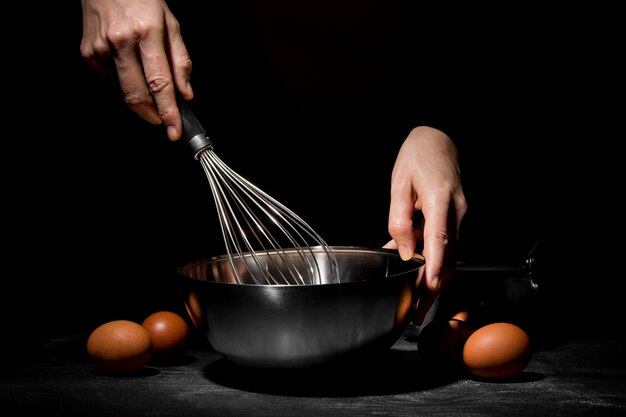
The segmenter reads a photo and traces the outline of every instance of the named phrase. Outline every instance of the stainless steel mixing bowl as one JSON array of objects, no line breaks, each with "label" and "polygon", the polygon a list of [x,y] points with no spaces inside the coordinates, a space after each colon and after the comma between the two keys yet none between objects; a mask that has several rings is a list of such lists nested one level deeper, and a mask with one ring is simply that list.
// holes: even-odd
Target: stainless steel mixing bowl
[{"label": "stainless steel mixing bowl", "polygon": [[[262,285],[233,283],[231,267],[226,256],[195,262],[183,266],[178,270],[185,296],[185,305],[192,321],[207,337],[211,346],[227,360],[235,364],[250,367],[275,368],[292,368],[316,365],[358,353],[382,351],[390,348],[407,328],[417,301],[415,282],[418,269],[424,265],[424,258],[416,254],[410,261],[402,261],[396,250],[331,246],[338,263],[339,283],[324,283],[312,285]],[[319,255],[319,262],[329,264],[322,249],[313,248]]]}]

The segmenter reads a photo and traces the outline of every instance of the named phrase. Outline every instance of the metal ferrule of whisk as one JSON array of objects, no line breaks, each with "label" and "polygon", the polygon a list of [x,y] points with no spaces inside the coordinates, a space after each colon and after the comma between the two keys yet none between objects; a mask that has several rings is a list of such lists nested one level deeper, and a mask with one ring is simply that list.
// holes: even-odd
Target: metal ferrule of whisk
[{"label": "metal ferrule of whisk", "polygon": [[200,154],[204,151],[208,149],[213,149],[213,145],[209,138],[204,134],[199,134],[189,139],[188,143],[194,153],[194,158],[198,161],[200,158]]},{"label": "metal ferrule of whisk", "polygon": [[230,269],[223,272],[231,282],[241,284],[284,285],[303,285],[333,283],[339,281],[337,261],[329,246],[306,222],[285,206],[234,171],[221,161],[213,150],[213,144],[185,100],[178,96],[178,103],[183,121],[183,136],[188,142],[194,153],[195,160],[199,160],[205,172],[213,194],[227,255],[230,262]]}]

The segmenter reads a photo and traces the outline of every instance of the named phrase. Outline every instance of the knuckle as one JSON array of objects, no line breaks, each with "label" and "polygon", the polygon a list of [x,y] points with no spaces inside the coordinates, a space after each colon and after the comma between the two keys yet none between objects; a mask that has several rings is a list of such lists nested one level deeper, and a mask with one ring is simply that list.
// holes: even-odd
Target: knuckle
[{"label": "knuckle", "polygon": [[101,58],[108,56],[110,52],[109,48],[107,44],[104,40],[97,40],[93,42],[81,42],[80,48],[80,52],[82,57],[88,60],[92,59]]},{"label": "knuckle", "polygon": [[103,41],[99,41],[93,44],[93,52],[95,55],[103,57],[109,54],[109,48],[107,44]]},{"label": "knuckle", "polygon": [[173,84],[172,83],[171,80],[167,77],[161,74],[152,74],[146,78],[147,84],[152,94],[157,94],[163,91]]},{"label": "knuckle", "polygon": [[464,201],[458,202],[456,204],[457,211],[463,214],[467,213],[468,209],[468,204],[466,200],[462,200]]},{"label": "knuckle", "polygon": [[147,35],[152,32],[154,28],[154,24],[147,20],[137,20],[131,25],[113,25],[107,30],[106,35],[107,40],[117,49],[122,48],[129,44],[134,43],[143,38]]},{"label": "knuckle", "polygon": [[95,56],[95,52],[93,48],[89,45],[83,42],[80,46],[80,52],[82,57],[86,59],[89,59],[94,57]]},{"label": "knuckle", "polygon": [[149,104],[150,100],[148,96],[137,92],[124,92],[124,100],[127,106],[131,108],[136,108],[145,106]]},{"label": "knuckle", "polygon": [[187,56],[189,55],[176,59],[176,65],[186,72],[191,72],[192,68],[192,62],[189,56]]},{"label": "knuckle", "polygon": [[112,28],[107,32],[106,36],[109,43],[116,49],[121,49],[130,43],[135,40],[130,30],[119,28]]},{"label": "knuckle", "polygon": [[448,235],[445,231],[439,231],[432,233],[430,237],[433,240],[439,244],[445,247],[449,244],[449,240]]},{"label": "knuckle", "polygon": [[393,222],[389,222],[388,226],[388,230],[389,234],[393,237],[401,236],[407,234],[411,228],[406,225],[402,223]]},{"label": "knuckle", "polygon": [[165,121],[169,121],[173,118],[174,112],[172,107],[159,107],[158,109],[160,118]]}]

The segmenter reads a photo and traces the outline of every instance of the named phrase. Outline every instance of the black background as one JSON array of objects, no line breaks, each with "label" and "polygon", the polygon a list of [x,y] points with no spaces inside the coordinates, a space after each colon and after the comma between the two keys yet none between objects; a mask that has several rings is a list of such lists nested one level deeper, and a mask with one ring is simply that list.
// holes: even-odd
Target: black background
[{"label": "black background", "polygon": [[[535,256],[547,323],[574,336],[608,330],[619,322],[622,228],[618,210],[621,130],[617,129],[622,91],[610,13],[600,10],[527,8],[514,10],[434,10],[415,5],[395,12],[385,41],[360,42],[360,35],[375,27],[380,10],[318,3],[310,9],[270,6],[260,20],[247,2],[229,2],[228,6],[201,7],[199,2],[172,2],[193,60],[194,109],[216,144],[216,152],[227,164],[306,218],[330,244],[380,246],[387,241],[388,183],[395,156],[412,125],[430,122],[449,132],[459,146],[469,210],[463,230],[460,257],[475,262],[522,262],[536,237],[535,221],[542,232]],[[90,69],[80,57],[81,13],[78,1],[27,18],[8,46],[6,90],[13,101],[6,120],[8,137],[5,144],[5,253],[4,328],[11,334],[35,336],[49,331],[90,328],[112,318],[143,319],[150,311],[177,305],[173,280],[177,265],[222,251],[210,190],[200,166],[183,143],[168,143],[161,126],[150,126],[125,107],[114,82]],[[268,49],[272,34],[296,31],[280,49]],[[329,27],[319,23],[328,12],[335,18]],[[371,74],[377,82],[362,86]],[[284,16],[300,15],[296,23]],[[596,22],[593,30],[582,22]]]}]

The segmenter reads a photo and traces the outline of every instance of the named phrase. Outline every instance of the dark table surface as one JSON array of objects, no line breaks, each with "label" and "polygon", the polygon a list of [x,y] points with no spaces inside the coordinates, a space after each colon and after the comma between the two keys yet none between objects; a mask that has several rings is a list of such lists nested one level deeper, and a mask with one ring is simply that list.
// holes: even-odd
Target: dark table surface
[{"label": "dark table surface", "polygon": [[4,341],[0,347],[0,414],[4,416],[44,415],[135,416],[287,416],[350,416],[381,415],[395,416],[440,415],[609,416],[626,415],[626,337],[609,333],[568,340],[534,352],[531,362],[521,375],[506,381],[483,381],[462,373],[442,373],[422,362],[416,347],[416,328],[411,326],[390,350],[379,356],[307,371],[253,371],[232,366],[195,337],[184,355],[176,364],[158,366],[150,364],[133,376],[108,376],[98,372],[85,350],[88,333],[61,333],[38,339]]}]

